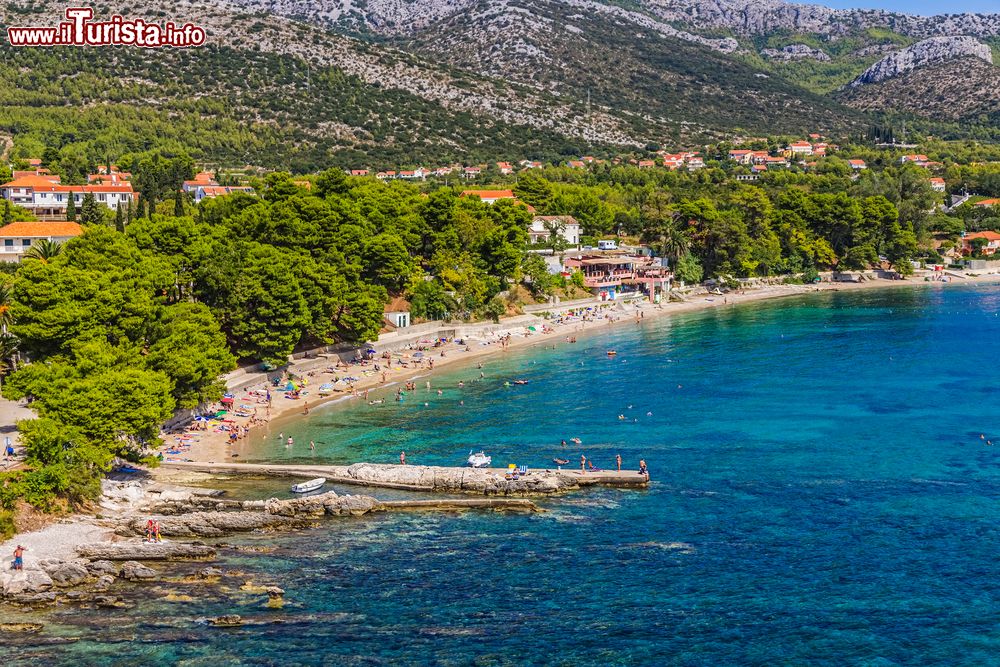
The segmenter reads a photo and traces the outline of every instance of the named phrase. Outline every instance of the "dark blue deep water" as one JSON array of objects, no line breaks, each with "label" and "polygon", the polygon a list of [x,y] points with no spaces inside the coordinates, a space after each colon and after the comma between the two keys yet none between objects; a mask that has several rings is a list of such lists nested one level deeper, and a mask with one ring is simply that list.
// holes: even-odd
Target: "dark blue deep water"
[{"label": "dark blue deep water", "polygon": [[[434,388],[379,407],[337,405],[318,409],[305,420],[274,427],[296,437],[292,450],[269,444],[245,455],[262,460],[395,461],[401,448],[412,463],[460,464],[471,448],[485,448],[498,462],[548,466],[555,455],[578,461],[581,453],[608,467],[618,452],[632,468],[644,456],[654,479],[648,491],[597,490],[541,501],[547,512],[529,516],[482,513],[377,516],[324,522],[317,528],[280,536],[249,536],[230,542],[275,547],[266,555],[223,550],[222,567],[286,588],[288,605],[280,611],[263,608],[261,596],[208,587],[190,603],[163,602],[169,584],[150,585],[130,610],[61,611],[47,634],[82,637],[77,643],[53,646],[25,643],[9,650],[21,664],[352,665],[413,664],[454,665],[1000,665],[1000,287],[987,286],[907,289],[825,294],[621,326],[551,349],[520,350],[486,361],[484,381],[472,366],[433,378]],[[257,625],[228,630],[208,628],[199,619],[232,611]],[[504,379],[529,378],[528,386],[504,388]],[[558,442],[576,436],[584,443],[563,450]]]}]

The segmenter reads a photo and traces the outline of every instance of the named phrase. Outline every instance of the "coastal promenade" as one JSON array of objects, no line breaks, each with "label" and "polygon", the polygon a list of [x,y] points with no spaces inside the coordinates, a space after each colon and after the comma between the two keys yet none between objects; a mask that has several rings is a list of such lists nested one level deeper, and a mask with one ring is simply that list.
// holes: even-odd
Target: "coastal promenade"
[{"label": "coastal promenade", "polygon": [[405,465],[358,463],[347,466],[339,465],[293,465],[169,461],[162,464],[162,468],[192,472],[241,476],[256,476],[310,478],[325,477],[329,483],[441,493],[472,493],[486,495],[547,495],[576,490],[591,486],[626,488],[646,488],[650,478],[634,470],[612,471],[583,471],[568,469],[529,469],[528,474],[512,477],[507,469]]}]

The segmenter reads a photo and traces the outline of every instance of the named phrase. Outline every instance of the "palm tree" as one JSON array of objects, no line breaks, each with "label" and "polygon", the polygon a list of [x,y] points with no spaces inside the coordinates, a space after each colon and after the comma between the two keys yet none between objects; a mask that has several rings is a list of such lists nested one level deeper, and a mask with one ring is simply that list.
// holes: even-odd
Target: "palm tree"
[{"label": "palm tree", "polygon": [[19,342],[17,338],[11,334],[5,332],[0,335],[0,377],[6,376],[11,371],[16,369],[18,346]]},{"label": "palm tree", "polygon": [[40,239],[33,244],[24,254],[24,259],[36,260],[45,263],[59,255],[61,251],[61,244],[57,242],[46,239]]},{"label": "palm tree", "polygon": [[648,232],[649,240],[661,255],[671,260],[671,266],[675,265],[678,260],[690,250],[691,240],[689,235],[679,222],[680,216],[675,213],[670,217],[664,220]]},{"label": "palm tree", "polygon": [[13,322],[10,309],[11,301],[11,286],[7,283],[0,283],[0,332],[6,334],[8,328]]}]

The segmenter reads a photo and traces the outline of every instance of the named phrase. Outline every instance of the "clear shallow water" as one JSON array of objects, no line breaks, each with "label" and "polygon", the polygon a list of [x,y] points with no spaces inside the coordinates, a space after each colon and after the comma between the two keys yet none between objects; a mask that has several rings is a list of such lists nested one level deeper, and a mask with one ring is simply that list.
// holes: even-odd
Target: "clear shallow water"
[{"label": "clear shallow water", "polygon": [[[61,618],[82,641],[63,647],[20,646],[10,649],[21,663],[185,664],[794,665],[1000,664],[1000,419],[996,418],[1000,348],[1000,289],[992,286],[827,294],[700,314],[608,330],[550,350],[518,351],[486,363],[484,381],[474,366],[432,379],[435,388],[379,407],[332,405],[282,429],[297,440],[292,450],[264,441],[245,454],[264,460],[395,461],[401,448],[415,463],[458,464],[471,448],[485,446],[495,461],[544,466],[556,455],[578,462],[581,452],[607,466],[619,452],[630,466],[644,456],[655,480],[648,491],[597,490],[543,502],[549,512],[533,516],[487,514],[378,516],[322,523],[322,527],[288,536],[242,539],[277,546],[274,554],[226,554],[223,567],[247,570],[256,581],[277,581],[287,592],[288,607],[279,612],[261,608],[261,596],[215,595],[182,605],[160,602],[155,589],[135,610],[90,613],[103,627],[81,631],[79,611]],[[265,624],[232,630],[208,629],[197,618],[231,612]],[[530,378],[527,387],[503,388],[504,379]],[[575,436],[584,441],[563,451],[558,442]],[[981,432],[999,445],[983,445]]]}]

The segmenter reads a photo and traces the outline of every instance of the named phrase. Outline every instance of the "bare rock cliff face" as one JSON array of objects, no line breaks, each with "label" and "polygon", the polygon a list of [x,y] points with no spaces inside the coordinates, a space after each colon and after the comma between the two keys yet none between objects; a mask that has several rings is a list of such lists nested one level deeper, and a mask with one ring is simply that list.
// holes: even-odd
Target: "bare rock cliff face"
[{"label": "bare rock cliff face", "polygon": [[870,67],[848,85],[854,87],[880,82],[904,74],[921,67],[967,57],[975,57],[992,64],[992,53],[990,47],[969,36],[957,36],[953,37],[934,37],[924,40],[902,50],[887,56]]},{"label": "bare rock cliff face", "polygon": [[779,0],[642,0],[642,4],[652,13],[664,20],[683,24],[685,28],[702,30],[727,29],[741,36],[764,35],[779,31],[802,32],[837,37],[852,31],[875,27],[887,28],[912,37],[967,34],[982,37],[1000,35],[1000,13],[988,14],[957,14],[926,17],[895,13],[882,10],[856,9],[837,10],[818,5],[789,3]]}]

